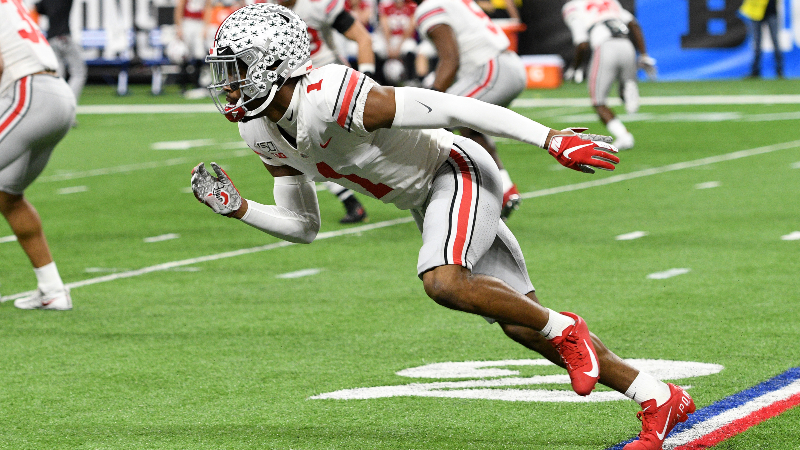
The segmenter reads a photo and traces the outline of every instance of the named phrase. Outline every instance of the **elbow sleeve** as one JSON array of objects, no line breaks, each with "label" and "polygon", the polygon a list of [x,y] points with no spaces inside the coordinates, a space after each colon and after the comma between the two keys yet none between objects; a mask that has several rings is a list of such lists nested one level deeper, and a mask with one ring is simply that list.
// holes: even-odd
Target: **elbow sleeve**
[{"label": "elbow sleeve", "polygon": [[248,199],[248,209],[241,221],[260,230],[277,237],[294,243],[309,243],[314,240],[320,228],[320,212],[314,183],[306,177],[302,176],[280,177],[275,178],[274,193],[275,205],[264,205]]}]

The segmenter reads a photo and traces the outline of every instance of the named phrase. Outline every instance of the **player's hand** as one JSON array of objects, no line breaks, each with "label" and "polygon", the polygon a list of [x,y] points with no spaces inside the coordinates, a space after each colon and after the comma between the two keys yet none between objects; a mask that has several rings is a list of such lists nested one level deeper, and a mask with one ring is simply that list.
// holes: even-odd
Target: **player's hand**
[{"label": "player's hand", "polygon": [[619,158],[613,154],[619,151],[610,144],[612,138],[607,136],[583,133],[587,128],[568,128],[561,131],[565,134],[553,136],[548,147],[548,151],[559,163],[568,168],[587,173],[594,173],[594,168],[611,171],[615,169],[615,164],[620,162]]},{"label": "player's hand", "polygon": [[218,177],[212,176],[205,168],[202,162],[192,170],[191,184],[193,192],[198,201],[205,204],[209,207],[216,213],[227,216],[236,211],[242,206],[242,199],[240,194],[227,175],[216,163],[211,162],[211,166]]},{"label": "player's hand", "polygon": [[644,70],[650,80],[655,80],[657,75],[656,60],[648,55],[647,54],[643,54],[638,57],[637,64],[639,68]]}]

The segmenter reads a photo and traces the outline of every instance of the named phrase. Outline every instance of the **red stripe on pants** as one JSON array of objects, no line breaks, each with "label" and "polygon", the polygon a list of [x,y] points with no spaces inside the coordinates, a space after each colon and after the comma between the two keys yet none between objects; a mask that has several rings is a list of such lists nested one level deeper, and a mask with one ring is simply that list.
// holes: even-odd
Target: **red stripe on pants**
[{"label": "red stripe on pants", "polygon": [[453,242],[452,251],[453,263],[459,265],[465,265],[462,256],[468,235],[474,187],[472,171],[463,156],[451,148],[450,157],[457,165],[461,176],[462,184],[462,197],[458,209],[456,222],[456,234]]},{"label": "red stripe on pants", "polygon": [[486,87],[490,82],[493,76],[494,68],[494,60],[489,60],[489,67],[487,77],[482,84],[475,89],[471,92],[466,95],[466,97],[472,97],[476,95],[480,91]]},{"label": "red stripe on pants", "polygon": [[17,103],[13,105],[13,109],[0,126],[0,135],[4,134],[14,123],[22,112],[25,107],[27,100],[28,88],[28,84],[30,80],[30,77],[24,77],[19,80],[17,96]]}]

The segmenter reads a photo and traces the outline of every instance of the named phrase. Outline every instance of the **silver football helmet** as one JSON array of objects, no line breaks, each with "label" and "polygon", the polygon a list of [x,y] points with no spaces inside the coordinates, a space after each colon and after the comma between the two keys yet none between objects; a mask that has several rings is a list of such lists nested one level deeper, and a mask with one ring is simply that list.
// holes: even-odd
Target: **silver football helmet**
[{"label": "silver football helmet", "polygon": [[[306,24],[292,11],[280,5],[265,3],[257,3],[238,9],[223,21],[216,33],[213,46],[205,60],[211,66],[212,82],[208,88],[218,110],[234,123],[260,113],[269,105],[278,90],[289,78],[307,73],[313,67],[310,60],[309,39]],[[226,91],[241,90],[242,96],[235,106],[224,100]],[[253,100],[267,97],[259,107],[251,110],[248,106]]]}]

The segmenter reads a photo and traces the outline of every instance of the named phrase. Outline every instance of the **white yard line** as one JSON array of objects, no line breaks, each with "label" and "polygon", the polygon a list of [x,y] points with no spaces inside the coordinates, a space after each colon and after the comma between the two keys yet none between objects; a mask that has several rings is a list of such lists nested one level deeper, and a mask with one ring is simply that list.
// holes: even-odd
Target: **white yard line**
[{"label": "white yard line", "polygon": [[769,153],[776,151],[794,148],[800,148],[800,140],[787,142],[734,152],[726,154],[672,164],[665,166],[612,176],[606,178],[531,192],[521,194],[521,198],[525,199],[545,196],[612,184],[633,179],[656,175],[673,171],[688,169],[753,156]]},{"label": "white yard line", "polygon": [[[699,95],[697,96],[649,96],[640,98],[640,105],[657,106],[685,106],[708,105],[752,105],[775,104],[800,104],[800,95],[747,95],[731,96]],[[582,98],[559,98],[537,99],[528,98],[516,99],[511,103],[511,107],[525,108],[546,107],[590,107],[591,103],[588,97]],[[609,98],[608,106],[618,106],[622,101],[618,98]]]},{"label": "white yard line", "polygon": [[[708,165],[793,148],[800,148],[800,140],[734,152],[726,154],[673,164],[665,166],[610,177],[594,181],[541,190],[522,194],[521,198],[533,198],[601,186],[663,173]],[[211,261],[266,251],[289,246],[294,244],[283,241],[266,245],[160,264],[143,268],[80,281],[67,284],[69,288],[74,288],[143,275],[150,273]],[[411,222],[411,216],[397,219],[340,230],[322,233],[317,236],[316,240],[321,240],[373,230]],[[3,302],[31,295],[32,291],[2,297],[0,301]]]},{"label": "white yard line", "polygon": [[[640,104],[652,106],[685,105],[728,105],[773,104],[800,104],[800,95],[689,95],[685,96],[649,96],[640,98]],[[187,104],[91,105],[78,105],[77,114],[95,115],[100,114],[173,114],[202,113],[219,113],[215,106],[210,102],[206,104]],[[556,98],[540,99],[528,98],[516,99],[511,103],[511,107],[546,107],[550,108],[575,107],[591,107],[590,99],[586,96],[578,98]],[[608,106],[616,106],[622,103],[619,98],[610,98]]]},{"label": "white yard line", "polygon": [[[54,174],[40,177],[37,181],[38,183],[64,181],[113,174],[123,173],[167,167],[178,165],[197,164],[198,162],[197,157],[181,157],[158,161],[152,161],[126,165],[95,169],[79,172],[73,172]],[[246,150],[238,150],[226,155],[216,156],[215,158],[221,160],[232,158],[248,156],[254,153],[248,149]]]},{"label": "white yard line", "polygon": [[648,232],[642,231],[635,231],[633,232],[632,232],[616,236],[615,240],[632,240],[641,238],[648,235]]},{"label": "white yard line", "polygon": [[692,270],[688,268],[673,268],[662,272],[658,272],[647,275],[647,279],[654,279],[658,280],[670,278],[680,275],[689,273]]}]

